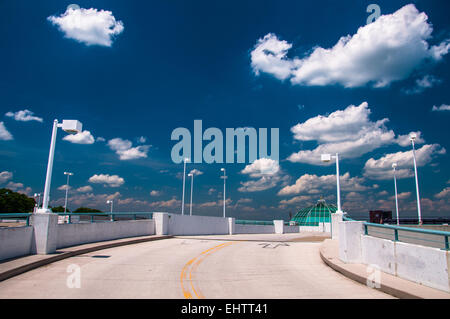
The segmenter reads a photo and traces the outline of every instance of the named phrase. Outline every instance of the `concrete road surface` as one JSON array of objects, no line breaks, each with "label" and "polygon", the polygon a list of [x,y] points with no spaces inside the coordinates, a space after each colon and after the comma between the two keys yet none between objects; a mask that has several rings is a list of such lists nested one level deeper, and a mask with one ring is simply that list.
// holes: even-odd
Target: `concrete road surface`
[{"label": "concrete road surface", "polygon": [[0,298],[232,298],[393,298],[385,294],[355,282],[334,271],[323,263],[319,255],[320,242],[307,239],[315,236],[304,237],[306,241],[299,240],[299,234],[280,235],[268,234],[266,235],[244,235],[183,237],[143,243],[107,249],[67,259],[33,270],[0,283]]}]

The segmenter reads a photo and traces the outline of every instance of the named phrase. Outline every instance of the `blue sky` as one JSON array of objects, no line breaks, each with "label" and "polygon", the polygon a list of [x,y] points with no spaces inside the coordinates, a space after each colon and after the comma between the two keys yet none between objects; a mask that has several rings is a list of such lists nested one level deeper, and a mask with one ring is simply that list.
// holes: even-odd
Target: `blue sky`
[{"label": "blue sky", "polygon": [[[335,203],[335,165],[322,165],[317,154],[339,150],[343,208],[351,214],[365,216],[370,209],[394,209],[392,162],[398,162],[398,184],[401,216],[416,216],[416,203],[411,148],[406,135],[417,132],[418,169],[423,216],[449,216],[450,180],[448,164],[449,83],[450,79],[448,4],[444,1],[377,1],[382,16],[367,26],[367,6],[374,1],[191,1],[77,1],[78,8],[67,9],[69,1],[11,1],[0,2],[0,109],[0,185],[30,194],[43,191],[52,123],[53,119],[77,119],[83,123],[83,135],[67,139],[63,130],[58,132],[51,192],[51,205],[64,205],[64,171],[75,172],[70,181],[69,209],[86,206],[107,210],[106,200],[114,198],[116,210],[181,212],[182,164],[173,163],[170,154],[175,142],[169,138],[176,127],[185,127],[193,132],[194,119],[202,119],[204,128],[215,127],[221,129],[242,127],[279,128],[280,162],[263,161],[235,164],[188,164],[188,172],[195,169],[201,173],[194,178],[194,213],[221,216],[222,182],[220,168],[227,167],[228,214],[237,218],[256,219],[287,218],[289,213],[315,202],[322,196],[330,203]],[[273,170],[267,176],[258,171],[264,162]],[[187,179],[186,195],[189,199],[190,183]]]}]

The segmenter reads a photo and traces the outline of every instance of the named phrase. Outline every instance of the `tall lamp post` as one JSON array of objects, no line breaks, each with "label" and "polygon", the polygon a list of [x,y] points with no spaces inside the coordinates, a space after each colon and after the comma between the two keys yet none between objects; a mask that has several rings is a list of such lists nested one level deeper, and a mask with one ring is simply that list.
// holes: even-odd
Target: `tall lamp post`
[{"label": "tall lamp post", "polygon": [[221,168],[221,171],[223,171],[223,176],[224,182],[223,199],[223,218],[227,217],[226,216],[226,181],[227,175],[226,177],[226,172],[225,168]]},{"label": "tall lamp post", "polygon": [[399,225],[399,220],[398,203],[397,187],[396,178],[396,171],[397,163],[393,163],[392,165],[394,177],[394,181],[395,195],[396,211],[397,225]]},{"label": "tall lamp post", "polygon": [[339,156],[337,152],[335,156],[333,156],[330,154],[322,154],[321,157],[322,162],[330,162],[332,158],[336,160],[336,170],[337,190],[337,209],[336,213],[338,213],[342,214],[340,194],[339,169]]},{"label": "tall lamp post", "polygon": [[39,210],[41,199],[41,195],[43,194],[39,193],[35,193],[34,196],[35,199],[37,196],[38,200],[38,204],[37,202],[36,207],[35,213],[38,208]]},{"label": "tall lamp post", "polygon": [[418,217],[419,225],[421,225],[422,224],[421,213],[420,199],[418,181],[417,168],[415,152],[415,146],[414,142],[416,138],[417,137],[415,133],[413,133],[410,135],[410,139],[412,144],[413,155],[414,167],[415,175],[416,191],[417,201]]},{"label": "tall lamp post", "polygon": [[67,175],[66,192],[65,196],[65,200],[64,213],[66,213],[67,209],[68,192],[69,186],[69,177],[73,175],[73,173],[69,172],[64,172],[64,175]]},{"label": "tall lamp post", "polygon": [[113,221],[113,200],[107,200],[106,204],[107,202],[107,204],[111,204],[110,208],[111,216],[110,220]]},{"label": "tall lamp post", "polygon": [[44,189],[43,202],[42,208],[37,210],[37,213],[51,213],[51,211],[48,207],[52,173],[54,156],[56,140],[57,132],[57,128],[61,128],[66,132],[70,134],[74,134],[78,133],[82,131],[82,123],[76,120],[63,120],[62,123],[58,123],[58,120],[55,119],[53,123],[52,135],[51,140],[48,162],[47,169],[45,185]]},{"label": "tall lamp post", "polygon": [[190,204],[190,216],[192,216],[192,204],[193,190],[193,186],[194,174],[192,173],[190,173],[187,175],[191,177],[191,189]]},{"label": "tall lamp post", "polygon": [[189,161],[189,158],[184,158],[184,162],[183,179],[183,186],[182,203],[182,215],[184,215],[184,208],[185,204],[184,206],[185,190],[185,183],[186,167],[186,162]]}]

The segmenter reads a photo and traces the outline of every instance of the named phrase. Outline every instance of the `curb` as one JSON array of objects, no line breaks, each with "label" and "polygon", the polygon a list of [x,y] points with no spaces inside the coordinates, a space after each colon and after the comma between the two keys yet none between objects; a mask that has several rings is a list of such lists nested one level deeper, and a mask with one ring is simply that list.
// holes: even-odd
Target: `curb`
[{"label": "curb", "polygon": [[75,256],[84,254],[95,251],[111,248],[127,245],[159,240],[172,238],[175,236],[166,235],[162,235],[164,236],[145,238],[140,238],[123,241],[110,242],[97,245],[89,247],[81,248],[65,252],[58,253],[57,250],[57,255],[46,258],[20,266],[16,267],[0,273],[0,282],[10,278],[51,263]]}]

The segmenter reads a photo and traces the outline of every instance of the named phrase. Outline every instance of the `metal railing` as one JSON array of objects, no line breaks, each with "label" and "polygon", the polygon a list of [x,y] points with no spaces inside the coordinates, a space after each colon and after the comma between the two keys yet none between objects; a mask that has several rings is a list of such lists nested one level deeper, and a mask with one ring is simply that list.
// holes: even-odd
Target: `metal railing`
[{"label": "metal railing", "polygon": [[0,213],[0,220],[5,219],[11,219],[15,220],[20,219],[20,220],[24,219],[26,223],[26,226],[29,226],[30,222],[29,224],[30,216],[33,214],[31,213],[10,213],[6,214],[2,213],[1,215]]},{"label": "metal railing", "polygon": [[[448,250],[450,250],[450,246],[449,242],[450,232],[434,230],[393,225],[371,223],[363,221],[365,235],[386,239],[394,241],[415,244]],[[344,221],[356,221],[351,218],[344,215],[343,218]]]},{"label": "metal railing", "polygon": [[247,220],[235,220],[235,224],[248,225],[274,225],[273,222],[274,221],[265,221]]},{"label": "metal railing", "polygon": [[153,215],[153,212],[115,212],[111,213],[101,212],[72,213],[65,213],[61,212],[59,213],[55,213],[59,216],[68,216],[68,224],[73,223],[73,217],[79,217],[79,222],[103,222],[125,220],[152,219]]}]

